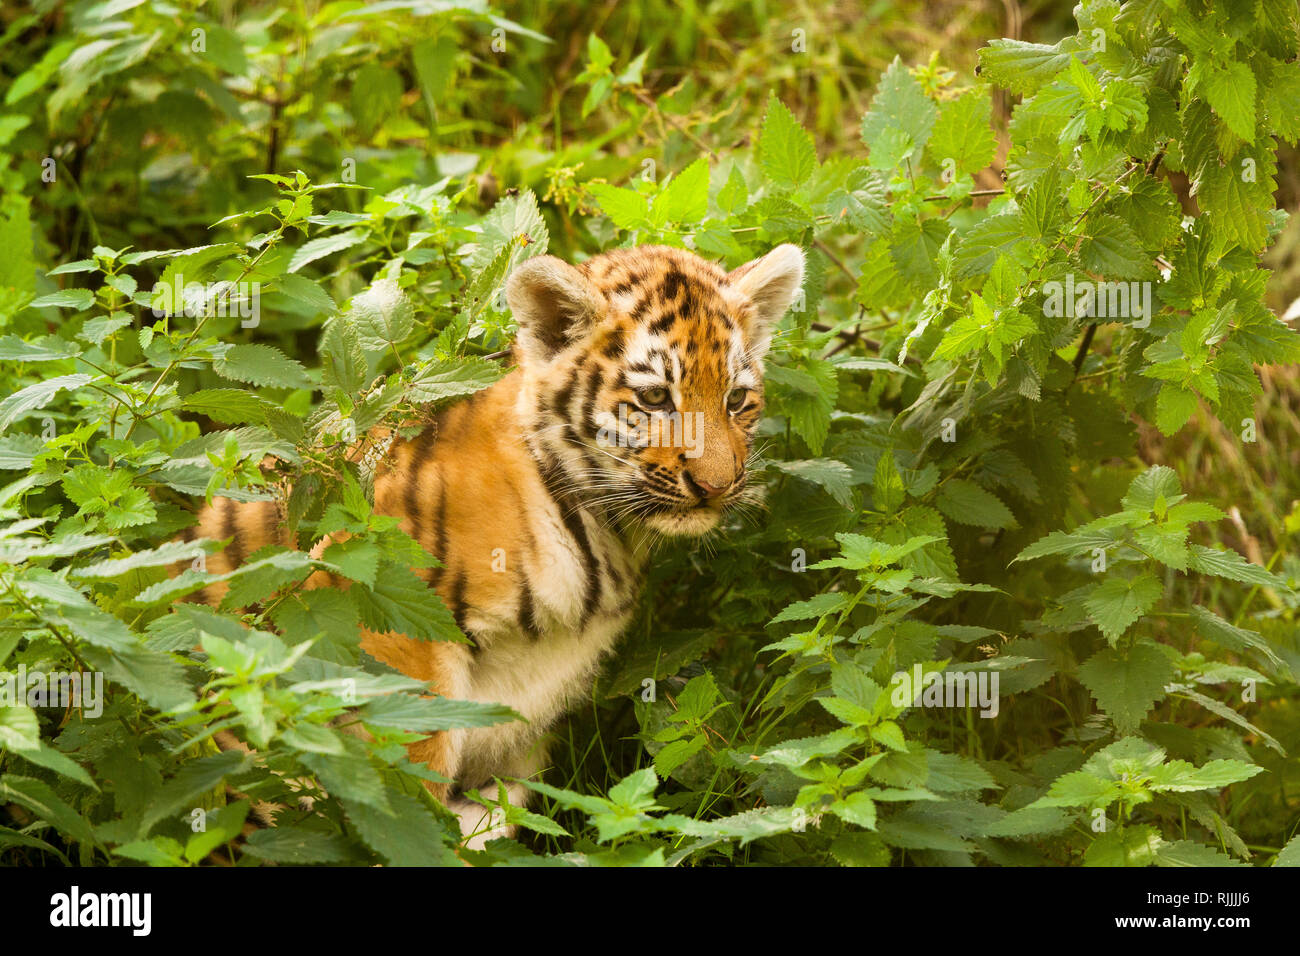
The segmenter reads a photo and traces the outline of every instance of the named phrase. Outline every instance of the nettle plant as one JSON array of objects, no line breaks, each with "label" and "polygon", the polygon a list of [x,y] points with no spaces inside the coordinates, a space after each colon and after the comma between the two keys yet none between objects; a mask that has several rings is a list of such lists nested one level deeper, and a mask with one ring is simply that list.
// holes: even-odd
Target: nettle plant
[{"label": "nettle plant", "polygon": [[[1272,711],[1295,695],[1295,591],[1281,575],[1210,543],[1221,509],[1187,499],[1171,469],[1137,464],[1134,417],[1172,437],[1204,404],[1250,449],[1259,364],[1296,362],[1300,340],[1264,306],[1260,254],[1283,224],[1272,198],[1277,139],[1295,143],[1300,82],[1295,10],[1284,4],[1088,3],[1078,7],[1079,32],[1051,46],[998,39],[981,52],[981,85],[961,89],[937,62],[885,70],[861,127],[860,152],[822,157],[792,111],[773,97],[751,150],[698,158],[658,182],[633,155],[621,180],[577,182],[575,167],[555,171],[553,207],[522,190],[477,213],[478,183],[459,178],[359,195],[355,183],[266,174],[274,198],[216,223],[224,240],[196,248],[144,251],[103,247],[48,272],[64,289],[8,305],[0,352],[8,394],[0,406],[0,570],[0,665],[39,673],[100,672],[108,679],[101,715],[28,698],[0,708],[0,848],[23,862],[515,864],[1206,864],[1297,861],[1284,796],[1252,790],[1274,829],[1248,843],[1238,791],[1283,770],[1278,756],[1300,741]],[[436,408],[496,381],[513,328],[499,291],[512,266],[547,249],[558,224],[581,252],[653,241],[691,247],[731,268],[786,240],[809,250],[809,278],[769,357],[761,469],[768,506],[696,547],[667,550],[653,561],[643,611],[549,781],[528,781],[543,800],[504,812],[529,835],[472,853],[402,746],[423,732],[516,719],[505,707],[444,699],[360,653],[358,627],[464,641],[445,607],[412,570],[437,562],[370,505],[371,427],[417,428]],[[220,541],[178,541],[202,499],[277,500],[301,547],[337,530],[350,536],[313,560],[304,549],[265,548],[224,576],[205,570]],[[637,108],[645,57],[616,70],[607,46],[589,42],[584,111]],[[1008,145],[1004,187],[976,187],[1003,134]],[[216,610],[180,600],[219,579],[231,593]],[[242,835],[259,801],[279,804],[274,826]],[[1017,98],[1005,131],[992,128],[994,89]],[[302,589],[316,569],[348,579],[349,588]],[[257,752],[220,751],[213,737],[228,730]],[[492,806],[505,790],[470,795]]]}]

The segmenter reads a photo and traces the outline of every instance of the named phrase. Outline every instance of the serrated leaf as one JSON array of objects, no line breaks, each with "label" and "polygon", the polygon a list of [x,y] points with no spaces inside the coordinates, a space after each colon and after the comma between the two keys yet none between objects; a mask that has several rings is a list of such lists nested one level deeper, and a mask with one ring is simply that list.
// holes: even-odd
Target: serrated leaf
[{"label": "serrated leaf", "polygon": [[0,799],[7,803],[16,803],[39,818],[48,822],[61,833],[80,843],[95,845],[96,843],[90,824],[44,782],[30,777],[9,773],[0,778]]},{"label": "serrated leaf", "polygon": [[818,485],[823,488],[840,504],[846,508],[853,508],[852,486],[855,482],[853,470],[844,462],[832,459],[813,458],[794,461],[772,461],[771,466],[783,472]]},{"label": "serrated leaf", "polygon": [[94,292],[88,289],[67,289],[36,298],[28,304],[28,308],[44,308],[49,307],[70,308],[80,312],[90,308],[94,301]]},{"label": "serrated leaf", "polygon": [[387,563],[372,587],[353,587],[363,623],[369,628],[379,632],[394,632],[421,640],[440,640],[468,643],[451,614],[436,592],[408,568]]},{"label": "serrated leaf", "polygon": [[1191,545],[1191,569],[1197,571],[1248,584],[1285,591],[1289,590],[1284,580],[1260,566],[1249,562],[1235,551],[1224,549],[1214,549],[1198,545]]},{"label": "serrated leaf", "polygon": [[340,835],[287,824],[281,824],[274,827],[256,830],[248,836],[245,842],[245,851],[252,856],[271,862],[295,865],[314,863],[334,863],[355,860],[359,855],[358,851]]},{"label": "serrated leaf", "polygon": [[789,186],[798,186],[810,177],[817,165],[815,149],[811,135],[799,123],[789,109],[772,94],[769,98],[767,110],[759,140],[759,155],[765,173],[772,181]]},{"label": "serrated leaf", "polygon": [[377,698],[366,703],[359,713],[367,724],[404,730],[423,732],[484,727],[522,719],[518,714],[502,704],[457,700],[444,697],[418,697],[414,695],[396,693]]},{"label": "serrated leaf", "polygon": [[946,517],[963,524],[994,528],[1016,528],[1019,524],[1009,509],[995,495],[967,479],[952,478],[941,486],[935,505]]},{"label": "serrated leaf", "polygon": [[394,279],[381,278],[374,281],[368,289],[352,298],[349,314],[356,327],[359,340],[363,348],[372,351],[381,351],[406,339],[414,328],[414,312],[410,301]]},{"label": "serrated leaf", "polygon": [[1158,601],[1163,594],[1163,587],[1151,572],[1145,571],[1135,577],[1128,579],[1112,576],[1092,590],[1084,603],[1091,617],[1110,643],[1114,645],[1120,636]]},{"label": "serrated leaf", "polygon": [[214,371],[226,378],[261,386],[289,388],[300,388],[310,386],[310,381],[303,366],[274,347],[260,344],[241,344],[230,347],[214,364]]},{"label": "serrated leaf", "polygon": [[347,799],[343,801],[349,821],[360,837],[392,866],[462,866],[463,862],[446,843],[447,832],[440,820],[416,798],[390,789],[386,797],[392,812],[385,813],[369,803]]},{"label": "serrated leaf", "polygon": [[972,174],[985,168],[992,160],[996,150],[996,141],[990,124],[991,112],[991,100],[987,88],[974,88],[965,91],[957,97],[942,103],[927,148],[929,154],[941,168],[948,168],[945,161],[951,161],[953,170],[958,174]]},{"label": "serrated leaf", "polygon": [[1213,110],[1236,135],[1249,143],[1253,143],[1255,138],[1255,118],[1256,82],[1254,73],[1246,62],[1235,60],[1210,65],[1202,75],[1201,89]]},{"label": "serrated leaf", "polygon": [[1121,733],[1133,733],[1155,703],[1166,696],[1165,686],[1177,675],[1173,665],[1166,655],[1151,643],[1140,643],[1131,648],[1127,657],[1121,655],[1113,648],[1104,648],[1079,667],[1079,680],[1090,691],[1100,707],[1110,716]]},{"label": "serrated leaf", "polygon": [[1188,840],[1181,840],[1161,844],[1154,855],[1155,865],[1163,867],[1213,867],[1246,866],[1250,865],[1229,856],[1218,849]]},{"label": "serrated leaf", "polygon": [[671,179],[654,201],[651,212],[652,224],[659,226],[669,223],[694,225],[704,218],[708,210],[709,168],[707,159],[700,157]]},{"label": "serrated leaf", "polygon": [[61,390],[74,390],[94,380],[95,376],[88,374],[78,373],[54,377],[23,388],[0,401],[0,433],[5,430],[16,421],[31,411],[45,408]]},{"label": "serrated leaf", "polygon": [[1050,81],[1068,66],[1072,53],[1062,49],[1063,44],[1047,45],[1011,39],[995,39],[979,51],[981,75],[997,85],[1017,94],[1031,94]]},{"label": "serrated leaf", "polygon": [[289,274],[295,273],[305,266],[331,254],[351,248],[366,240],[368,233],[361,229],[355,229],[308,241],[294,253],[287,268]]},{"label": "serrated leaf", "polygon": [[182,408],[203,415],[223,424],[263,423],[266,419],[268,404],[253,392],[243,389],[218,388],[198,390],[182,399]]},{"label": "serrated leaf", "polygon": [[[871,151],[882,151],[890,154],[891,166],[907,155],[918,154],[927,144],[938,114],[938,108],[925,94],[920,84],[909,72],[897,56],[880,78],[870,109],[862,119],[862,139]],[[873,160],[873,166],[881,167]]]}]

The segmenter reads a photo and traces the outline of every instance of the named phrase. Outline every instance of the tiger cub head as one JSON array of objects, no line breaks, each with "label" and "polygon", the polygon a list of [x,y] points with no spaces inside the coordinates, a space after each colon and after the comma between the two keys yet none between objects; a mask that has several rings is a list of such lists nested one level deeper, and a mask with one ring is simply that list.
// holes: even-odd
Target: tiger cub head
[{"label": "tiger cub head", "polygon": [[561,477],[564,488],[624,523],[634,521],[671,536],[703,534],[717,525],[724,510],[745,495],[748,461],[763,406],[763,361],[775,327],[800,292],[805,260],[800,248],[787,243],[730,272],[685,250],[658,245],[611,251],[574,266],[548,255],[529,259],[513,270],[505,294],[519,328],[515,349],[531,419],[524,429],[546,475]]}]

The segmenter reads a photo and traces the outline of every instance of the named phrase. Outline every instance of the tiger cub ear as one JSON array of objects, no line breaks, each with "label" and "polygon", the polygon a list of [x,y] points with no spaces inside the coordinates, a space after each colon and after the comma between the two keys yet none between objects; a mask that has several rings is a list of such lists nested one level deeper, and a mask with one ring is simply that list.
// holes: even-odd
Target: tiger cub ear
[{"label": "tiger cub ear", "polygon": [[606,310],[606,300],[597,288],[575,267],[553,256],[543,255],[526,260],[514,269],[506,284],[506,299],[519,328],[517,347],[519,361],[524,364],[546,363],[562,349],[586,336]]},{"label": "tiger cub ear", "polygon": [[805,261],[803,250],[796,245],[787,243],[778,246],[765,255],[739,267],[728,274],[726,283],[746,297],[753,306],[753,315],[746,332],[752,349],[760,355],[766,352],[774,328],[794,302],[802,287]]}]

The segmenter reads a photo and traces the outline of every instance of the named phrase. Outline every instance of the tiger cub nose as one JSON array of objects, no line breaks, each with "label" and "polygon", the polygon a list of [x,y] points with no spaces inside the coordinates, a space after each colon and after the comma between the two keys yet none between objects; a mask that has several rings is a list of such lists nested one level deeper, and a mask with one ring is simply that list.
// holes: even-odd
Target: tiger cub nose
[{"label": "tiger cub nose", "polygon": [[698,496],[705,499],[718,497],[724,493],[729,486],[716,486],[694,476],[689,471],[684,473],[688,488]]}]

